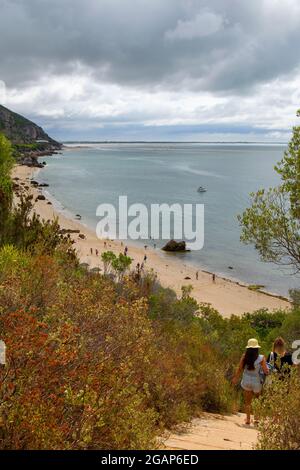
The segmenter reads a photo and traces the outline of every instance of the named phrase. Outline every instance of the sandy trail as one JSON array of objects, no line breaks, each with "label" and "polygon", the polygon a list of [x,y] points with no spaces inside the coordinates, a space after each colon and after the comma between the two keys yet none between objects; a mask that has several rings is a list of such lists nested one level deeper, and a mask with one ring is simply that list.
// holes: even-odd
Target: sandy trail
[{"label": "sandy trail", "polygon": [[[233,314],[240,315],[246,312],[251,312],[263,308],[267,308],[271,310],[280,308],[285,309],[290,307],[290,303],[277,297],[249,290],[246,286],[218,277],[214,284],[211,274],[200,270],[196,281],[196,268],[186,264],[173,254],[163,256],[160,251],[149,247],[146,249],[128,244],[128,254],[133,260],[133,266],[142,262],[145,254],[147,254],[147,260],[145,267],[149,270],[153,269],[157,274],[162,286],[174,289],[177,294],[181,294],[181,287],[189,284],[193,286],[193,297],[199,302],[209,303],[224,316],[229,316]],[[51,220],[57,217],[62,228],[80,231],[86,239],[79,238],[78,234],[72,235],[81,262],[89,263],[90,267],[98,267],[102,270],[101,252],[110,250],[116,253],[123,252],[124,248],[120,241],[107,241],[98,239],[95,232],[84,226],[79,221],[68,218],[58,211],[46,200],[36,202],[34,210],[45,220]],[[34,198],[41,193],[40,189],[31,187],[29,183],[34,176],[36,169],[25,166],[15,166],[13,173],[13,178],[19,178],[19,183],[30,187],[29,192],[33,194]],[[94,253],[97,248],[98,256]],[[94,252],[91,254],[91,247]]]},{"label": "sandy trail", "polygon": [[245,414],[238,414],[227,416],[222,416],[217,414],[203,413],[203,417],[193,420],[190,426],[182,432],[174,433],[169,436],[164,442],[165,447],[170,450],[251,450],[255,445],[257,440],[258,432],[253,426],[247,426],[244,424],[245,418]]}]

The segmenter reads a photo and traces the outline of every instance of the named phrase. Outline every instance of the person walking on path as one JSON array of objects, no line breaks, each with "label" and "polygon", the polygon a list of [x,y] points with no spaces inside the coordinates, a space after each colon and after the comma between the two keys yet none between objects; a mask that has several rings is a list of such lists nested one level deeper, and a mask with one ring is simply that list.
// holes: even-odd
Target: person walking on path
[{"label": "person walking on path", "polygon": [[[253,338],[248,341],[245,352],[242,356],[236,373],[232,381],[234,385],[236,385],[242,373],[241,386],[244,392],[246,419],[245,424],[250,426],[251,418],[251,406],[253,398],[258,398],[262,390],[262,386],[261,371],[267,376],[269,372],[265,357],[259,354],[260,347],[258,343],[257,339]],[[254,424],[258,423],[254,416]]]}]

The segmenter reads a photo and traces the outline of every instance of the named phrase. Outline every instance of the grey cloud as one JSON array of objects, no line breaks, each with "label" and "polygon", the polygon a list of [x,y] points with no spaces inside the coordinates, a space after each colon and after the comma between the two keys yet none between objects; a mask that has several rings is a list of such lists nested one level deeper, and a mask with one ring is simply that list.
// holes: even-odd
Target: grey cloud
[{"label": "grey cloud", "polygon": [[165,87],[210,90],[223,93],[244,91],[255,85],[292,72],[299,65],[300,59],[299,43],[300,39],[300,10],[297,6],[297,1],[276,2],[269,0],[252,0],[248,2],[236,0],[124,0],[74,0],[0,0],[0,79],[4,80],[8,87],[19,86],[45,75],[70,73],[80,66],[86,67],[95,80],[146,88]]}]

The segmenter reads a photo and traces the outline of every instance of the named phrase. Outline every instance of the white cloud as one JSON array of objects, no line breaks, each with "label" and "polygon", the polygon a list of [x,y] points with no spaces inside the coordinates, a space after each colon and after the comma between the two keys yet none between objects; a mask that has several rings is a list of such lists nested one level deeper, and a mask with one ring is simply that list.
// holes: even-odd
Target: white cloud
[{"label": "white cloud", "polygon": [[[144,129],[153,127],[182,126],[186,127],[186,134],[177,136],[179,140],[189,138],[209,139],[209,131],[196,133],[195,126],[200,128],[209,126],[212,130],[211,139],[216,140],[259,140],[280,141],[287,140],[292,126],[297,122],[295,115],[300,102],[300,71],[293,79],[285,80],[277,79],[267,84],[259,86],[250,95],[240,96],[221,96],[211,92],[169,91],[163,89],[147,90],[101,82],[93,81],[88,71],[82,70],[77,74],[43,78],[38,82],[26,87],[7,90],[5,105],[25,115],[40,123],[46,123],[46,127],[54,132],[59,129],[60,135],[64,135],[64,131],[90,130],[115,126],[144,126]],[[245,127],[246,137],[240,136],[245,132],[238,127]]]},{"label": "white cloud", "polygon": [[189,20],[179,20],[176,25],[175,29],[167,31],[165,34],[166,39],[171,40],[190,40],[196,38],[200,38],[211,35],[217,32],[222,28],[223,24],[223,20],[222,16],[221,16],[209,11],[205,11],[198,14],[193,18]]}]

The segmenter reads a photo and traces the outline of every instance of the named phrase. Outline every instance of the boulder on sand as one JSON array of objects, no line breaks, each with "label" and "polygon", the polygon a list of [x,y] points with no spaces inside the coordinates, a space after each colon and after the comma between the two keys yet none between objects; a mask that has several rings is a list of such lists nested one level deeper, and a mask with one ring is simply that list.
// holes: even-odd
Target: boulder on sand
[{"label": "boulder on sand", "polygon": [[162,249],[163,251],[172,252],[181,252],[190,251],[186,249],[186,242],[184,241],[180,241],[178,242],[174,240],[170,240]]},{"label": "boulder on sand", "polygon": [[36,200],[46,200],[45,196],[41,194],[37,196]]}]

